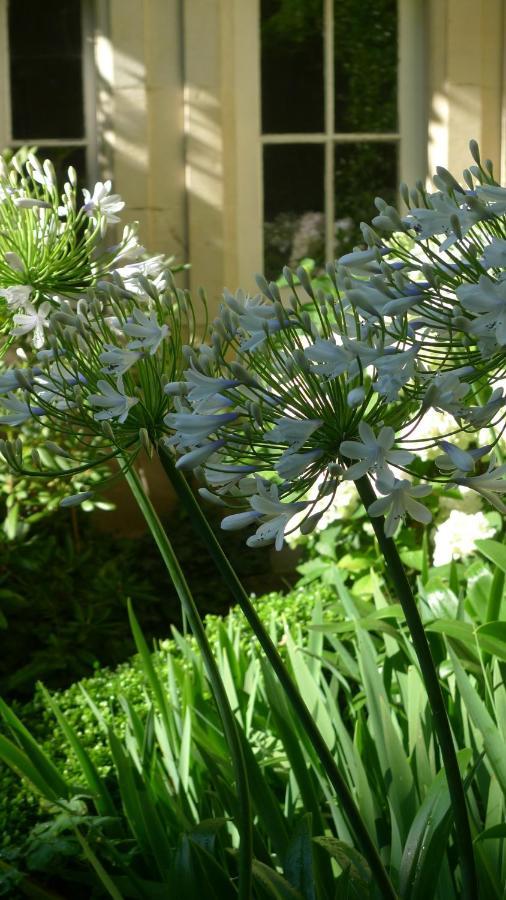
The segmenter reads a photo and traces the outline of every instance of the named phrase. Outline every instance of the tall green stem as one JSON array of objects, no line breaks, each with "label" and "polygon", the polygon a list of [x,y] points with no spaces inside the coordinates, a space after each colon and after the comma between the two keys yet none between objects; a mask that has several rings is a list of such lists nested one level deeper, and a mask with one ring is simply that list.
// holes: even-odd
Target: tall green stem
[{"label": "tall green stem", "polygon": [[239,862],[239,900],[251,900],[253,844],[250,796],[246,766],[237,723],[229,703],[225,688],[209,643],[204,626],[185,578],[163,527],[134,469],[130,468],[125,471],[125,478],[154,538],[178,595],[189,624],[199,646],[222,722],[234,769],[239,803],[238,827],[240,835]]},{"label": "tall green stem", "polygon": [[[454,815],[456,835],[460,858],[462,875],[462,900],[478,900],[478,890],[472,838],[464,789],[459,770],[453,738],[438,677],[428,642],[418,609],[394,541],[385,535],[383,517],[370,517],[386,566],[386,571],[401,605],[417,656],[428,697],[446,775]],[[375,494],[367,476],[365,476],[355,482],[361,500],[366,510],[376,498]]]},{"label": "tall green stem", "polygon": [[344,811],[350,826],[369,864],[383,898],[394,900],[397,896],[374,843],[335,760],[268,633],[255,610],[237,575],[225,555],[215,535],[185,479],[176,467],[170,452],[160,445],[158,449],[162,465],[180,500],[187,511],[195,531],[202,539],[236,602],[238,603],[282,686],[302,727],[310,741],[318,757]]}]

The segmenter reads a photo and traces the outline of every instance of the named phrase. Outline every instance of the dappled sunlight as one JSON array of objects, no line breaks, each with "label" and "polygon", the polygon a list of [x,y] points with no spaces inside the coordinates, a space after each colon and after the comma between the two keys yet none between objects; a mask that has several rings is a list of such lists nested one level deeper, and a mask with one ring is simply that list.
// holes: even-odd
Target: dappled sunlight
[{"label": "dappled sunlight", "polygon": [[186,165],[186,190],[196,198],[217,210],[221,210],[223,206],[223,143],[220,118],[221,114],[218,98],[198,87],[186,85],[184,91],[185,123],[187,142]]}]

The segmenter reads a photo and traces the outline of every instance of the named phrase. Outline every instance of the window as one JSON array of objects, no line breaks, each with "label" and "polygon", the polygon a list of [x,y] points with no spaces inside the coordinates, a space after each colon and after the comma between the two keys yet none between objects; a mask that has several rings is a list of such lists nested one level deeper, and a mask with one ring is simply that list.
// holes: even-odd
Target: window
[{"label": "window", "polygon": [[3,68],[2,82],[6,89],[1,99],[0,146],[16,149],[24,145],[37,146],[40,153],[52,160],[59,175],[63,175],[70,164],[75,167],[84,183],[96,177],[96,155],[94,93],[93,75],[94,71],[92,32],[92,3],[88,0],[0,0],[1,57]]},{"label": "window", "polygon": [[375,215],[373,197],[378,195],[395,204],[398,181],[399,132],[398,119],[398,0],[287,0],[260,0],[261,109],[264,270],[267,278],[277,279],[284,264],[292,266],[309,257],[319,266],[353,248],[361,239],[359,223]]}]

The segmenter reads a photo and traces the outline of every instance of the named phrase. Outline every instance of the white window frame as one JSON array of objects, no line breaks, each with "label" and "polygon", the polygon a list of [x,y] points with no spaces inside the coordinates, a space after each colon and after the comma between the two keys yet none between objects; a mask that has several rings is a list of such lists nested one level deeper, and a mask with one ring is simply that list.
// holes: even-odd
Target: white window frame
[{"label": "white window frame", "polygon": [[416,180],[425,178],[427,169],[428,125],[426,90],[426,0],[398,0],[398,131],[389,133],[343,133],[334,131],[333,12],[333,0],[324,0],[324,68],[326,85],[325,104],[325,130],[320,134],[261,134],[260,55],[260,0],[234,0],[235,109],[237,117],[237,144],[235,157],[237,180],[234,227],[237,236],[235,272],[238,284],[251,290],[254,285],[252,274],[263,270],[263,146],[276,144],[317,143],[325,146],[325,165],[324,172],[326,259],[333,259],[333,226],[335,209],[334,192],[333,147],[338,143],[364,141],[397,142],[399,147],[399,180],[412,185]]},{"label": "white window frame", "polygon": [[73,138],[48,138],[34,135],[24,139],[16,139],[12,137],[11,118],[10,63],[8,33],[8,0],[0,0],[0,151],[6,148],[17,149],[26,145],[53,147],[84,147],[86,156],[87,181],[91,183],[98,179],[96,111],[96,89],[94,43],[94,15],[95,7],[94,0],[81,0],[82,61],[83,69],[84,136]]}]

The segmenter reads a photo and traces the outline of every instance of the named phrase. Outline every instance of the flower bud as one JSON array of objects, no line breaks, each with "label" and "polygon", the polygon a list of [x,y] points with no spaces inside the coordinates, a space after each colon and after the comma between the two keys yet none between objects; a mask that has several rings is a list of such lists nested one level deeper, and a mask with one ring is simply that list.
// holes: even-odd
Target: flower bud
[{"label": "flower bud", "polygon": [[283,270],[283,275],[287,283],[290,288],[294,289],[295,283],[293,273],[291,269],[287,266],[284,266],[282,272]]},{"label": "flower bud", "polygon": [[479,167],[481,163],[481,159],[479,150],[479,146],[476,140],[471,139],[469,143],[469,148],[471,155]]},{"label": "flower bud", "polygon": [[399,187],[399,191],[401,198],[406,206],[409,208],[410,206],[409,188],[405,182],[401,182]]},{"label": "flower bud", "polygon": [[314,294],[310,278],[306,270],[303,266],[297,267],[296,273],[300,281],[301,285],[307,294],[314,300]]},{"label": "flower bud", "polygon": [[65,498],[60,501],[60,507],[65,508],[69,508],[77,506],[89,499],[93,496],[93,491],[85,491]]},{"label": "flower bud", "polygon": [[271,292],[269,284],[265,278],[262,274],[255,274],[255,281],[260,290],[268,299],[272,300],[276,299]]},{"label": "flower bud", "polygon": [[38,450],[32,447],[31,454],[31,459],[33,467],[38,470],[42,470],[42,464],[40,456]]},{"label": "flower bud", "polygon": [[101,429],[103,434],[106,439],[112,442],[116,441],[115,440],[114,433],[112,428],[110,422],[104,420],[101,424]]},{"label": "flower bud", "polygon": [[152,459],[154,450],[152,441],[146,428],[141,428],[139,431],[139,437],[141,445],[144,449],[148,455],[150,459]]}]

